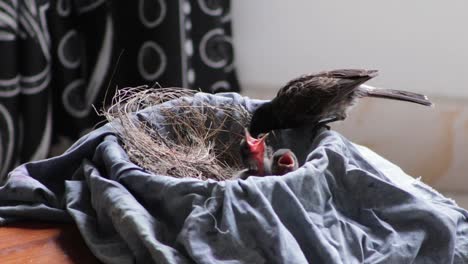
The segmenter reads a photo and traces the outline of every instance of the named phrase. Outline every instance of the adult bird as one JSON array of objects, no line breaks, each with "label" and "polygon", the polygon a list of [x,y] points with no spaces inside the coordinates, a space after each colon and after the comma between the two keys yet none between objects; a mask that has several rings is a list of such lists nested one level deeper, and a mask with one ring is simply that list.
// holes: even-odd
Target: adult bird
[{"label": "adult bird", "polygon": [[254,111],[249,129],[252,136],[255,137],[260,134],[276,129],[294,128],[302,126],[306,124],[323,125],[332,122],[345,119],[347,115],[347,110],[356,103],[356,99],[363,97],[376,97],[410,102],[432,107],[432,104],[425,95],[415,93],[406,91],[377,88],[362,84],[378,75],[377,70],[348,69],[342,69],[340,70],[326,71],[302,76],[289,82],[279,90],[276,97],[272,100],[262,105]]}]

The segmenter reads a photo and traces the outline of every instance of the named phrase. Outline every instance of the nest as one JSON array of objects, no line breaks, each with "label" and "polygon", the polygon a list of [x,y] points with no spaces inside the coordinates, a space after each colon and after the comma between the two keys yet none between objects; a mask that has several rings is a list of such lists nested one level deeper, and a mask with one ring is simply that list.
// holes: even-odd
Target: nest
[{"label": "nest", "polygon": [[[205,102],[199,102],[193,103],[189,97],[193,97],[196,91],[180,88],[150,88],[146,86],[119,89],[113,98],[111,106],[102,113],[114,128],[131,161],[150,172],[157,174],[168,175],[180,178],[190,177],[204,180],[208,179],[221,180],[229,179],[240,167],[239,144],[243,134],[243,127],[246,127],[250,120],[250,113],[242,106],[230,104],[212,105]],[[145,119],[135,114],[140,111],[145,113]],[[163,104],[171,100],[176,100],[176,104]]]}]

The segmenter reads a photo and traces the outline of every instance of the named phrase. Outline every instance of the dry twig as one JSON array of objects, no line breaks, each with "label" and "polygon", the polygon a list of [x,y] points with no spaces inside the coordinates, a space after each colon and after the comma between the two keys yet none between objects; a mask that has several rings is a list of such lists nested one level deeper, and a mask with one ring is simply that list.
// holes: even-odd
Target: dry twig
[{"label": "dry twig", "polygon": [[[132,162],[155,174],[169,175],[175,177],[191,177],[205,180],[207,179],[222,180],[229,179],[240,166],[238,151],[239,142],[242,136],[242,128],[246,126],[251,118],[249,112],[241,106],[228,104],[214,106],[204,102],[192,103],[190,99],[197,91],[178,88],[159,88],[155,89],[143,86],[139,87],[119,89],[113,99],[111,106],[102,113],[114,127],[123,144]],[[134,113],[144,109],[145,119]],[[177,100],[175,104],[168,105],[163,103],[172,100]],[[157,125],[153,122],[158,119]]]}]

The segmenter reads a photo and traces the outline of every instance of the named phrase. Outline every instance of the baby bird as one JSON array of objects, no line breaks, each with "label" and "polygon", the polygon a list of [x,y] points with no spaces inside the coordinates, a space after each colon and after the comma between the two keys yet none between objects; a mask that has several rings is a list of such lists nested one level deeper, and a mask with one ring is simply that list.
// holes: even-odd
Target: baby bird
[{"label": "baby bird", "polygon": [[252,137],[246,128],[245,135],[240,144],[240,152],[242,163],[245,168],[237,173],[234,177],[235,178],[245,179],[252,175],[257,176],[282,175],[295,170],[298,168],[298,161],[294,153],[289,149],[280,149],[271,154],[270,148],[266,145],[265,140],[268,134],[261,135],[258,139]]},{"label": "baby bird", "polygon": [[238,172],[235,178],[239,178],[244,179],[251,175],[260,176],[264,176],[270,174],[270,164],[268,156],[268,150],[265,141],[268,134],[262,134],[259,138],[255,138],[251,136],[247,129],[245,129],[245,135],[240,144],[240,155],[242,163],[245,169]]},{"label": "baby bird", "polygon": [[273,155],[271,159],[271,174],[274,175],[283,175],[298,169],[299,165],[298,160],[295,154],[289,149],[279,149],[273,153]]}]

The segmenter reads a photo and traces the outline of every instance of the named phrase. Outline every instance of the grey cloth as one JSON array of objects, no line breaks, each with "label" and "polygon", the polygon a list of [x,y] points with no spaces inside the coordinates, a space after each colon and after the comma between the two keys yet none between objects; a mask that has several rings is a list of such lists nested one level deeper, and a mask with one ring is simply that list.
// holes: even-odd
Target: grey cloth
[{"label": "grey cloth", "polygon": [[[315,135],[308,129],[286,130],[277,132],[277,146],[292,148],[304,164],[296,171],[281,177],[250,177],[246,180],[204,181],[150,174],[131,162],[113,132],[111,123],[81,138],[63,155],[49,159],[20,165],[3,180],[0,189],[0,221],[4,225],[19,219],[35,219],[76,223],[85,241],[94,254],[105,263],[442,263],[468,263],[467,212],[423,183],[407,175],[397,167],[368,149],[354,144],[336,132],[324,130]],[[214,96],[198,92],[193,102],[207,101],[213,104],[243,104],[250,112],[264,102],[229,93]],[[147,114],[158,110],[153,108],[139,113],[138,118],[151,119],[158,128],[158,115]]]}]

